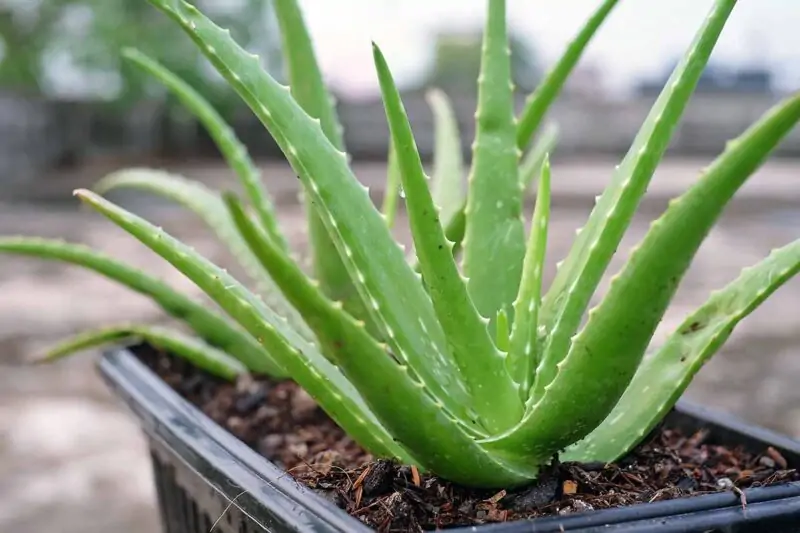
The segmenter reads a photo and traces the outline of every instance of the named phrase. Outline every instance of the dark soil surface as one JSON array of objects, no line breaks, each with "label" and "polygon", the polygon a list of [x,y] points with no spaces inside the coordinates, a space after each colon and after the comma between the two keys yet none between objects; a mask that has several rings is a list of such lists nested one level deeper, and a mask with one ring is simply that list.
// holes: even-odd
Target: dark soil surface
[{"label": "dark soil surface", "polygon": [[667,427],[658,428],[625,459],[616,464],[556,463],[534,486],[513,491],[480,491],[463,488],[430,475],[421,475],[415,469],[372,458],[340,430],[302,389],[292,382],[280,382],[260,377],[247,377],[234,384],[217,380],[180,359],[141,345],[133,351],[171,387],[252,448],[292,474],[299,481],[316,490],[379,532],[414,532],[457,526],[465,526],[600,509],[728,490],[741,494],[743,488],[800,480],[800,473],[788,467],[785,459],[771,447],[758,454],[709,443],[705,432],[686,435]]}]

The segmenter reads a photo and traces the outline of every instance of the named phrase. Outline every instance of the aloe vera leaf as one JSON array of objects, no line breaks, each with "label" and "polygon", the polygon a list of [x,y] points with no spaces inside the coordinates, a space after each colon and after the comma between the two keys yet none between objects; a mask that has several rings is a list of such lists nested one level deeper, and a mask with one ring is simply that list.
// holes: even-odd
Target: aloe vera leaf
[{"label": "aloe vera leaf", "polygon": [[423,277],[440,323],[448,341],[450,353],[462,374],[472,398],[472,406],[489,432],[496,432],[511,426],[521,417],[523,407],[514,384],[505,368],[505,355],[496,348],[487,327],[488,321],[480,316],[472,300],[452,254],[450,242],[446,240],[437,209],[433,202],[424,170],[404,107],[385,59],[377,45],[373,44],[373,53],[392,141],[396,151],[403,185],[411,230]]},{"label": "aloe vera leaf", "polygon": [[299,313],[288,304],[280,291],[266,273],[239,234],[219,194],[199,182],[188,180],[178,175],[159,170],[134,168],[122,170],[109,174],[95,184],[94,191],[100,195],[119,188],[133,188],[143,190],[165,197],[182,205],[195,213],[214,231],[218,238],[239,262],[248,274],[257,284],[259,291],[270,306],[286,317],[294,328],[307,340],[313,341],[313,335]]},{"label": "aloe vera leaf", "polygon": [[[363,365],[372,368],[366,356],[349,342],[343,341],[338,327],[350,328],[349,321],[343,326],[332,326],[331,320],[340,321],[338,316],[333,319],[328,315],[332,314],[349,316],[337,303],[329,301],[313,282],[309,280],[296,264],[279,252],[262,229],[253,223],[240,201],[232,194],[225,194],[225,201],[237,226],[244,237],[294,306],[301,311],[319,339],[323,354],[335,365],[342,367],[341,358],[353,356]],[[450,415],[453,420],[461,424],[463,429],[472,436],[486,436],[486,432],[472,424],[466,424]],[[359,345],[367,344],[366,351],[371,353],[379,343],[372,338],[368,344],[366,340],[358,340]],[[386,345],[380,345],[381,357],[392,359],[386,352]],[[363,327],[363,321],[354,319],[357,326]],[[382,384],[378,387],[385,392],[386,388]],[[393,397],[393,401],[403,401]]]},{"label": "aloe vera leaf", "polygon": [[613,461],[625,454],[635,446],[652,430],[674,405],[704,363],[720,349],[739,322],[753,311],[784,283],[800,272],[800,239],[772,252],[768,257],[752,267],[745,269],[739,277],[721,290],[715,291],[703,305],[687,317],[661,348],[642,363],[626,391],[608,417],[587,437],[567,449],[562,460],[590,460]]},{"label": "aloe vera leaf", "polygon": [[320,354],[316,347],[301,337],[276,313],[225,271],[167,233],[139,217],[87,190],[78,190],[73,194],[166,260],[201,289],[266,349],[296,382],[314,398],[323,410],[349,435],[366,449],[377,455],[404,459],[408,457],[380,424],[363,401],[359,394],[336,367]]},{"label": "aloe vera leaf", "polygon": [[464,185],[464,165],[460,132],[457,119],[452,104],[446,94],[438,89],[431,89],[426,94],[426,99],[433,113],[435,137],[434,150],[434,166],[432,180],[432,194],[434,203],[440,208],[440,216],[442,224],[445,228],[461,208],[462,210],[466,199],[466,193]]},{"label": "aloe vera leaf", "polygon": [[526,416],[517,427],[493,441],[490,446],[516,453],[539,455],[552,453],[584,437],[608,415],[629,382],[635,367],[626,376],[625,371],[631,364],[630,358],[618,362],[615,353],[591,353],[584,350],[567,354],[572,334],[577,327],[587,303],[617,246],[648,184],[656,165],[666,148],[671,133],[735,4],[735,0],[718,0],[686,55],[676,69],[647,119],[628,154],[598,203],[544,299],[539,319],[548,335],[541,361],[538,366]]},{"label": "aloe vera leaf", "polygon": [[540,322],[544,326],[547,337],[532,393],[532,401],[538,401],[544,393],[544,389],[558,373],[558,365],[568,353],[572,338],[601,279],[650,182],[653,174],[669,143],[673,130],[678,123],[721,32],[735,4],[736,0],[717,0],[686,54],[674,71],[650,112],[623,161],[616,169],[609,185],[598,199],[596,205],[545,295],[540,313]]},{"label": "aloe vera leaf", "polygon": [[387,182],[381,211],[389,228],[393,227],[396,216],[401,183],[401,179],[397,162],[396,152],[392,143],[390,141],[389,148],[387,171]]},{"label": "aloe vera leaf", "polygon": [[520,184],[524,191],[530,188],[535,179],[541,174],[545,159],[550,157],[557,143],[559,132],[559,127],[554,123],[549,123],[544,128],[539,138],[535,141],[533,146],[525,156],[520,166]]},{"label": "aloe vera leaf", "polygon": [[538,314],[541,298],[542,279],[546,252],[550,210],[551,182],[551,172],[549,160],[545,155],[542,169],[523,269],[522,279],[518,296],[514,304],[515,311],[509,351],[509,366],[511,374],[520,387],[523,400],[527,400],[527,396],[532,383],[539,351]]},{"label": "aloe vera leaf", "polygon": [[562,89],[566,81],[583,54],[587,46],[619,0],[604,0],[587,20],[560,58],[533,92],[527,99],[519,119],[516,142],[519,149],[524,150],[528,145],[538,129],[546,113]]},{"label": "aloe vera leaf", "polygon": [[255,249],[259,250],[262,261],[269,266],[273,276],[292,298],[293,304],[307,316],[322,344],[327,347],[332,359],[360,392],[372,411],[397,440],[422,461],[421,466],[438,474],[465,484],[483,486],[501,486],[506,482],[516,484],[528,479],[535,471],[527,467],[517,471],[518,465],[508,465],[489,456],[476,444],[472,434],[438,402],[425,392],[425,386],[416,380],[405,365],[400,364],[386,353],[387,346],[378,343],[366,331],[362,322],[352,318],[337,305],[327,299],[296,266],[278,252],[261,230],[250,221],[239,202],[228,194],[226,198],[234,218]]},{"label": "aloe vera leaf", "polygon": [[[557,142],[559,129],[555,123],[551,123],[546,126],[541,135],[527,154],[520,165],[519,172],[520,186],[523,192],[529,188],[536,177],[540,174],[545,155],[553,151]],[[456,256],[461,250],[466,227],[466,218],[465,213],[466,201],[462,201],[458,209],[455,209],[449,219],[441,218],[446,221],[445,226],[445,236],[454,243],[452,255]]]},{"label": "aloe vera leaf", "polygon": [[60,261],[82,267],[92,271],[148,297],[169,315],[185,323],[208,344],[225,352],[240,361],[253,372],[264,373],[279,378],[286,376],[285,371],[255,339],[224,317],[176,291],[165,283],[106,255],[81,245],[68,243],[62,241],[28,237],[2,237],[0,241],[0,253],[10,253],[48,260]]},{"label": "aloe vera leaf", "polygon": [[[726,149],[685,193],[670,202],[668,209],[652,225],[644,237],[633,250],[623,268],[612,280],[606,294],[598,306],[589,312],[589,318],[582,330],[573,340],[571,348],[561,367],[564,378],[554,380],[550,395],[563,386],[562,395],[570,386],[566,379],[574,379],[571,389],[581,382],[580,392],[570,393],[572,405],[581,406],[581,397],[593,398],[592,407],[606,404],[610,412],[631,380],[654,333],[695,254],[733,196],[766,160],[771,153],[800,120],[800,92],[775,106],[738,138],[728,143]],[[602,414],[597,423],[607,416],[607,412]]]},{"label": "aloe vera leaf", "polygon": [[246,148],[238,139],[233,130],[207,100],[192,87],[164,66],[140,51],[133,48],[125,48],[121,54],[130,62],[161,81],[204,126],[228,164],[236,174],[260,218],[260,220],[272,238],[288,251],[288,244],[280,229],[274,207],[262,182],[260,172],[251,159]]},{"label": "aloe vera leaf", "polygon": [[445,339],[428,296],[366,191],[351,172],[346,155],[328,141],[316,120],[308,116],[291,97],[288,91],[263,70],[256,59],[245,52],[230,38],[229,33],[217,27],[194,7],[179,0],[148,0],[174,20],[198,45],[204,54],[240,95],[271,133],[304,184],[306,191],[317,205],[354,283],[367,307],[369,313],[397,357],[404,361],[436,397],[463,420],[469,419],[466,413],[469,395],[456,367],[447,355]]},{"label": "aloe vera leaf", "polygon": [[50,363],[75,353],[104,345],[129,339],[138,339],[190,362],[195,366],[214,375],[227,380],[233,380],[238,376],[247,372],[246,368],[236,359],[196,338],[168,328],[138,324],[122,324],[84,332],[65,340],[50,348],[38,362],[43,363]]},{"label": "aloe vera leaf", "polygon": [[493,0],[487,3],[488,8],[480,75],[478,81],[478,106],[475,114],[476,132],[473,148],[473,159],[468,181],[468,194],[466,212],[466,231],[463,245],[464,253],[463,266],[471,296],[480,314],[492,320],[491,327],[499,310],[504,308],[511,318],[511,304],[517,295],[525,249],[525,233],[522,215],[522,198],[518,175],[518,161],[520,153],[515,143],[516,127],[513,103],[513,85],[511,81],[510,53],[507,36],[505,0]]},{"label": "aloe vera leaf", "polygon": [[[312,40],[306,26],[297,0],[275,0],[274,7],[280,30],[289,78],[290,91],[295,100],[308,115],[319,120],[324,135],[337,149],[344,150],[342,130],[332,98],[326,87],[316,58]],[[333,299],[342,301],[346,310],[354,316],[369,322],[370,317],[357,291],[324,223],[318,208],[310,197],[306,202],[309,236],[315,273],[324,293]]]}]

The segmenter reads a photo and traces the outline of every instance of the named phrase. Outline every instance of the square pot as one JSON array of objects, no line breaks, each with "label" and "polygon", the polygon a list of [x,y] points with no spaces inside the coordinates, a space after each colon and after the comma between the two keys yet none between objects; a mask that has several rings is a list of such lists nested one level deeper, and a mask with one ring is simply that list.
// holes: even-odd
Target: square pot
[{"label": "square pot", "polygon": [[[106,382],[137,416],[149,443],[161,515],[165,533],[216,533],[300,532],[305,533],[368,533],[373,530],[300,483],[217,424],[172,389],[124,347],[105,352],[99,363],[99,370]],[[636,532],[755,532],[776,533],[800,531],[800,481],[745,490],[747,505],[743,508],[740,497],[731,491],[537,519],[452,529],[453,533]],[[710,430],[709,441],[759,451],[771,445],[782,454],[792,468],[800,468],[800,442],[687,402],[680,402],[665,420],[668,426],[690,431],[705,428]]]}]

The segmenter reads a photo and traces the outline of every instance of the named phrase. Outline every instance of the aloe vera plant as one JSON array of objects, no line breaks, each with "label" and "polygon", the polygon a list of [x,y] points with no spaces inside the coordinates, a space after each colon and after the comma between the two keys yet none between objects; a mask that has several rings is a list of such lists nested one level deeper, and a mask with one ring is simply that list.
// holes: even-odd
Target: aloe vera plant
[{"label": "aloe vera plant", "polygon": [[[290,71],[291,88],[278,83],[222,29],[184,0],[148,0],[184,30],[272,134],[301,181],[312,237],[314,272],[306,273],[292,256],[255,169],[231,131],[200,97],[152,60],[130,51],[127,56],[166,83],[204,121],[244,185],[245,196],[211,191],[174,176],[142,168],[107,177],[97,188],[140,187],[182,203],[200,214],[244,264],[258,286],[253,290],[160,228],[87,189],[74,192],[78,198],[156,252],[195,283],[225,313],[211,311],[141,273],[79,246],[22,237],[0,239],[0,251],[67,261],[92,269],[149,296],[194,330],[197,340],[164,330],[129,324],[87,333],[54,349],[49,358],[126,336],[145,338],[228,378],[247,370],[289,377],[305,388],[337,423],[371,453],[409,463],[463,485],[511,488],[532,481],[556,453],[570,459],[613,461],[630,451],[664,416],[705,361],[717,351],[739,321],[800,270],[800,239],[780,248],[714,294],[646,359],[648,345],[693,257],[731,198],[800,120],[800,93],[785,98],[731,143],[688,190],[671,202],[634,249],[596,308],[587,308],[644,194],[736,1],[717,0],[645,121],[548,288],[542,282],[550,214],[551,168],[548,155],[554,145],[555,129],[542,127],[544,116],[587,45],[617,1],[604,0],[516,118],[514,114],[504,0],[488,0],[473,154],[468,166],[461,158],[458,128],[443,92],[429,94],[437,128],[436,162],[431,186],[387,61],[376,44],[372,49],[391,139],[387,199],[379,211],[354,174],[344,149],[334,105],[324,85],[297,0],[275,0]],[[390,234],[402,187],[416,254],[411,259]],[[523,211],[525,193],[539,177],[528,236]],[[527,156],[522,153],[539,133]]]}]

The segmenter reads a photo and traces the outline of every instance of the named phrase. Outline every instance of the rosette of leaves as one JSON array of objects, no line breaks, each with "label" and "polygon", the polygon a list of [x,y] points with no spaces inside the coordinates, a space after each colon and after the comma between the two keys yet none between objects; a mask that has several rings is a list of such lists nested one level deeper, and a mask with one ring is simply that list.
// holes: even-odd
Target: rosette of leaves
[{"label": "rosette of leaves", "polygon": [[[78,263],[144,292],[194,329],[194,338],[134,324],[85,334],[54,350],[52,357],[128,335],[142,338],[226,376],[253,370],[293,379],[353,438],[376,456],[395,458],[469,487],[511,487],[531,482],[556,453],[573,460],[612,461],[626,454],[662,419],[706,360],[720,348],[738,323],[800,269],[800,240],[783,246],[712,295],[647,358],[644,353],[693,257],[729,201],[800,119],[800,94],[785,98],[732,142],[660,216],[630,254],[596,307],[588,307],[665,151],[736,1],[717,0],[650,112],[546,291],[541,287],[549,218],[551,172],[547,157],[554,135],[544,132],[525,158],[521,157],[580,55],[616,2],[604,0],[516,118],[510,76],[505,0],[488,0],[473,152],[464,191],[458,132],[445,96],[432,92],[437,144],[432,186],[425,172],[401,101],[382,51],[374,45],[374,57],[391,137],[388,193],[381,213],[350,168],[332,101],[325,87],[296,0],[275,0],[289,69],[290,87],[279,84],[243,49],[195,7],[181,0],[148,0],[181,27],[269,130],[301,181],[309,222],[314,271],[310,276],[293,259],[256,170],[225,123],[187,87],[152,61],[131,51],[127,56],[168,84],[205,123],[243,183],[247,198],[217,193],[176,177],[148,170],[128,170],[104,179],[100,191],[122,186],[142,187],[182,202],[202,215],[254,276],[259,288],[251,289],[160,228],[86,189],[74,194],[183,272],[220,307],[212,311],[144,274],[82,247],[27,238],[3,238],[0,249]],[[411,261],[392,235],[390,226],[402,186],[415,250]],[[536,175],[539,179],[528,236],[523,213],[524,195]]]}]

